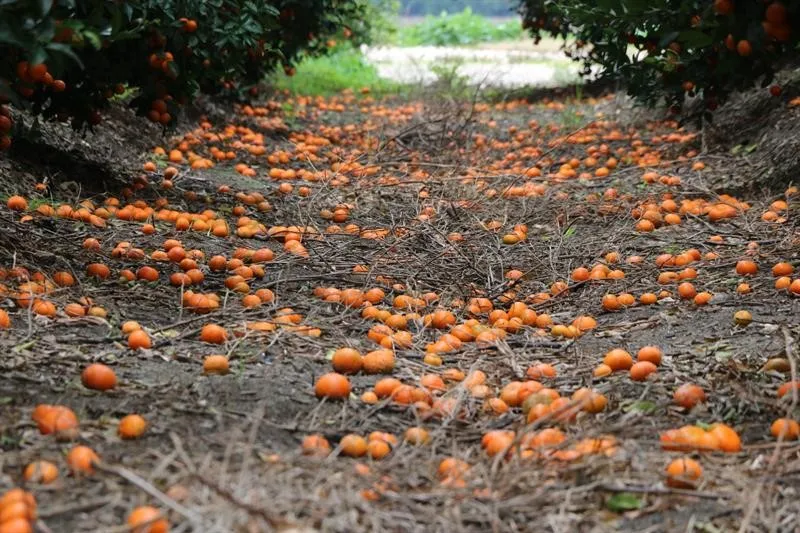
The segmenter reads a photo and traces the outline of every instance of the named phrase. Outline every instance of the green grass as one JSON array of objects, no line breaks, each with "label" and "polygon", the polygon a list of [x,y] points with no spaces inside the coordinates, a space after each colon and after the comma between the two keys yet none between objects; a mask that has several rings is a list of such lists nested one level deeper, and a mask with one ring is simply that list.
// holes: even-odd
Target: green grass
[{"label": "green grass", "polygon": [[294,76],[287,76],[282,72],[275,75],[272,85],[279,90],[287,90],[292,94],[310,96],[328,96],[350,89],[356,92],[365,87],[369,88],[371,92],[381,94],[398,91],[403,87],[396,83],[380,78],[375,67],[367,63],[359,51],[348,47],[337,50],[326,56],[305,59],[297,67]]},{"label": "green grass", "polygon": [[391,44],[402,46],[464,46],[490,42],[516,40],[522,39],[525,34],[519,20],[502,23],[495,23],[485,17],[475,14],[468,8],[461,13],[451,14],[443,13],[438,16],[427,16],[423,21],[413,25],[399,28],[394,36]]}]

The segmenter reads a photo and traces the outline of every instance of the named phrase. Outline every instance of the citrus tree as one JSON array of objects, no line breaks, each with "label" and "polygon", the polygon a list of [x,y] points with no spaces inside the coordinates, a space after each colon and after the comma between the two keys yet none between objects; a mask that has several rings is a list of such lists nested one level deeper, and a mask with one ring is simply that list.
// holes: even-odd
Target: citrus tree
[{"label": "citrus tree", "polygon": [[[367,35],[369,0],[145,0],[123,1],[72,0],[4,0],[0,2],[0,104],[11,104],[47,118],[70,120],[76,129],[99,123],[102,111],[116,95],[133,93],[130,103],[139,114],[166,126],[174,124],[177,107],[190,101],[199,91],[233,96],[256,91],[255,85],[277,66],[291,72],[292,65],[301,55],[325,53],[332,38],[360,39]],[[13,124],[8,105],[0,106],[0,148],[8,148]]]},{"label": "citrus tree", "polygon": [[[568,55],[584,63],[584,75],[599,67],[600,75],[623,81],[630,94],[649,104],[664,102],[677,112],[686,94],[701,96],[707,111],[713,111],[732,91],[744,89],[759,83],[766,88],[772,84],[774,72],[795,55],[800,33],[800,2],[760,0],[521,0],[520,7],[524,25],[538,40],[544,35],[563,37]],[[780,94],[780,87],[772,85],[769,90],[776,95]]]}]

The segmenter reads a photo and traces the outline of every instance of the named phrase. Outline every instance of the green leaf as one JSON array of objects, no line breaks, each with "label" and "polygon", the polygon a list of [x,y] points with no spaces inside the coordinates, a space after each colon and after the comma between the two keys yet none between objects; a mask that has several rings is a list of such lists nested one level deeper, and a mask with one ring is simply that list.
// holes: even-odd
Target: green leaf
[{"label": "green leaf", "polygon": [[670,32],[664,35],[659,42],[659,45],[662,49],[677,39],[681,34],[676,31],[674,32]]},{"label": "green leaf", "polygon": [[46,62],[47,58],[47,54],[44,48],[37,45],[29,51],[30,62],[34,65]]},{"label": "green leaf", "polygon": [[56,51],[65,55],[69,57],[77,63],[82,70],[84,66],[80,59],[75,53],[70,46],[66,45],[62,43],[49,43],[46,48],[49,50]]},{"label": "green leaf", "polygon": [[730,350],[720,348],[714,351],[714,357],[716,361],[723,363],[729,360],[734,354],[734,352]]},{"label": "green leaf", "polygon": [[96,50],[100,50],[102,47],[102,43],[100,38],[98,34],[92,31],[84,30],[82,33],[83,35],[90,43]]},{"label": "green leaf", "polygon": [[4,43],[16,46],[22,48],[28,48],[29,44],[17,38],[10,29],[0,27],[0,43]]},{"label": "green leaf", "polygon": [[653,402],[643,400],[641,401],[636,401],[627,406],[623,410],[626,412],[640,412],[646,414],[651,413],[656,410],[657,405]]},{"label": "green leaf", "polygon": [[632,493],[621,492],[610,497],[606,502],[606,507],[610,510],[616,513],[640,509],[644,504],[642,500]]},{"label": "green leaf", "polygon": [[714,42],[712,36],[704,32],[696,30],[687,30],[679,33],[679,40],[685,44],[688,48],[701,48],[709,46]]},{"label": "green leaf", "polygon": [[43,17],[49,14],[49,13],[52,8],[53,1],[51,0],[39,0],[39,5],[41,16]]}]

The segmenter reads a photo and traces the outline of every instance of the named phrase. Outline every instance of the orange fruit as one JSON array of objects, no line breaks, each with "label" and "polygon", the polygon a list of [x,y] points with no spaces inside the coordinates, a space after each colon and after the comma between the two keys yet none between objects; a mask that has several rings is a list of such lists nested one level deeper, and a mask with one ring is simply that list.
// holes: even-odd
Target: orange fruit
[{"label": "orange fruit", "polygon": [[633,358],[627,351],[620,349],[614,349],[608,352],[607,352],[603,360],[603,364],[607,365],[612,371],[629,370],[633,365]]},{"label": "orange fruit", "polygon": [[37,424],[39,430],[42,435],[63,433],[68,434],[75,431],[78,427],[79,423],[76,415],[70,408],[59,405],[54,406],[45,406],[37,407],[33,414],[34,420]]},{"label": "orange fruit", "polygon": [[697,295],[697,291],[692,283],[688,282],[682,282],[678,287],[678,293],[681,298],[687,300],[692,299]]},{"label": "orange fruit", "polygon": [[357,289],[345,289],[340,292],[340,302],[345,305],[351,307],[355,308],[361,306],[363,302],[363,292]]},{"label": "orange fruit", "polygon": [[[11,517],[1,523],[0,524],[0,533],[35,533],[30,519],[23,517]],[[1,143],[0,148],[2,148]]]},{"label": "orange fruit", "polygon": [[649,361],[640,361],[630,366],[630,374],[631,378],[635,381],[642,381],[646,380],[649,376],[657,371],[657,366]]},{"label": "orange fruit", "polygon": [[513,431],[499,430],[491,430],[482,437],[481,444],[488,456],[492,457],[498,454],[507,452],[510,448],[513,442],[515,435]]},{"label": "orange fruit", "polygon": [[147,427],[147,422],[143,417],[137,414],[130,414],[121,419],[118,425],[118,433],[120,437],[127,440],[132,439],[137,439],[143,435]]},{"label": "orange fruit", "polygon": [[691,489],[696,488],[703,473],[702,466],[696,461],[690,458],[681,458],[673,460],[667,467],[666,472],[667,476],[666,485],[677,488],[687,488]]},{"label": "orange fruit", "polygon": [[87,270],[88,275],[94,277],[101,279],[107,279],[110,275],[110,269],[106,265],[98,263],[95,263],[88,265]]},{"label": "orange fruit", "polygon": [[129,335],[128,340],[128,345],[132,350],[143,349],[149,349],[152,345],[150,337],[144,330],[139,329],[134,331]]},{"label": "orange fruit", "polygon": [[345,376],[335,372],[331,372],[320,377],[315,384],[315,393],[318,398],[343,399],[347,399],[351,391],[351,387],[349,379]]},{"label": "orange fruit", "polygon": [[121,327],[122,333],[129,335],[135,331],[142,329],[139,323],[135,321],[130,320],[123,323]]},{"label": "orange fruit", "polygon": [[23,211],[28,209],[28,204],[27,200],[23,197],[16,195],[9,197],[7,203],[7,207],[12,210],[19,211]]},{"label": "orange fruit", "polygon": [[731,14],[734,10],[734,5],[733,0],[714,0],[713,6],[716,13],[722,15],[727,15]]},{"label": "orange fruit", "polygon": [[656,303],[657,301],[657,295],[653,293],[644,293],[640,296],[639,300],[641,304],[646,305],[651,305]]},{"label": "orange fruit", "polygon": [[734,321],[737,325],[744,326],[749,325],[752,321],[752,315],[749,311],[745,310],[739,310],[734,313]]},{"label": "orange fruit", "polygon": [[599,413],[607,406],[607,399],[603,394],[595,392],[588,388],[581,388],[574,392],[571,400],[579,402],[583,410],[590,413]]},{"label": "orange fruit", "polygon": [[220,271],[225,270],[227,264],[227,260],[224,256],[218,255],[210,258],[208,262],[208,265],[211,271]]},{"label": "orange fruit", "polygon": [[772,24],[781,25],[786,23],[788,14],[785,6],[780,2],[772,2],[767,8],[765,14],[765,19]]},{"label": "orange fruit", "polygon": [[710,432],[717,440],[719,449],[726,452],[731,453],[737,452],[741,450],[741,440],[737,432],[727,425],[721,423],[717,423],[712,425]]},{"label": "orange fruit", "polygon": [[30,521],[36,519],[35,509],[25,501],[21,500],[11,500],[0,507],[0,528],[3,528],[8,522],[19,519]]},{"label": "orange fruit", "polygon": [[751,55],[752,51],[752,47],[748,40],[744,39],[737,42],[736,47],[737,53],[741,56],[746,57]]},{"label": "orange fruit", "polygon": [[32,511],[35,511],[37,506],[34,496],[29,492],[27,492],[19,488],[13,488],[4,493],[0,498],[0,508],[4,508],[9,505],[16,503],[22,503]]},{"label": "orange fruit", "polygon": [[368,446],[367,440],[364,437],[354,434],[348,434],[341,439],[339,444],[342,454],[349,457],[361,457],[367,454]]},{"label": "orange fruit", "polygon": [[330,444],[324,436],[317,434],[312,434],[304,437],[302,441],[301,446],[304,455],[308,455],[318,457],[326,457],[330,452]]},{"label": "orange fruit", "polygon": [[204,358],[203,365],[203,372],[207,375],[226,375],[229,371],[229,364],[227,356],[223,355],[209,355]]},{"label": "orange fruit", "polygon": [[753,291],[752,290],[749,284],[745,283],[740,283],[737,287],[736,289],[737,293],[742,295],[747,294],[748,294]]},{"label": "orange fruit", "polygon": [[535,380],[539,380],[543,378],[556,378],[556,370],[552,365],[543,363],[539,363],[528,368],[526,372],[526,376],[530,379]]},{"label": "orange fruit", "polygon": [[223,344],[227,339],[227,331],[221,326],[214,324],[205,324],[201,330],[200,337],[201,341],[213,344]]},{"label": "orange fruit", "polygon": [[[69,303],[64,308],[65,314],[69,317],[77,318],[78,317],[82,317],[86,315],[86,309],[82,305],[75,303]],[[4,327],[2,324],[2,320],[0,317],[0,327]],[[0,311],[1,316],[4,311]]]},{"label": "orange fruit", "polygon": [[593,377],[600,378],[605,377],[611,374],[614,370],[608,365],[604,363],[597,366],[593,371]]},{"label": "orange fruit", "polygon": [[616,296],[612,294],[607,294],[602,297],[601,303],[604,310],[611,311],[615,311],[621,309],[622,305]]},{"label": "orange fruit", "polygon": [[113,389],[117,384],[117,378],[115,372],[109,367],[100,363],[94,363],[85,368],[81,375],[81,379],[82,383],[86,388],[103,391]]},{"label": "orange fruit", "polygon": [[131,533],[168,533],[169,529],[169,522],[159,510],[154,507],[148,506],[141,506],[133,509],[127,518],[127,524],[130,529]]},{"label": "orange fruit", "polygon": [[772,273],[774,277],[790,276],[794,271],[794,267],[790,263],[784,262],[779,262],[772,267]]},{"label": "orange fruit", "polygon": [[148,266],[144,266],[139,268],[136,273],[137,279],[153,282],[159,280],[159,274],[157,270]]},{"label": "orange fruit", "polygon": [[335,371],[344,374],[354,374],[360,372],[362,365],[362,356],[357,350],[350,348],[340,348],[334,352],[331,362]]},{"label": "orange fruit", "polygon": [[411,427],[406,430],[404,437],[404,441],[410,444],[415,445],[421,445],[425,444],[430,441],[430,437],[429,432],[425,429],[421,427]]},{"label": "orange fruit", "polygon": [[394,353],[391,350],[384,349],[380,350],[376,350],[368,353],[362,358],[362,368],[364,372],[368,374],[389,373],[394,369],[395,361]]},{"label": "orange fruit", "polygon": [[645,346],[640,349],[637,354],[637,361],[648,361],[656,365],[660,365],[662,359],[663,353],[661,349],[655,346]]},{"label": "orange fruit", "polygon": [[58,467],[53,463],[48,461],[40,460],[27,465],[23,473],[23,477],[26,481],[31,483],[48,484],[54,482],[58,477]]},{"label": "orange fruit", "polygon": [[440,479],[448,479],[459,478],[469,470],[470,466],[465,462],[452,457],[447,457],[440,462],[437,468],[437,474]]},{"label": "orange fruit", "polygon": [[795,420],[787,418],[779,418],[772,423],[770,431],[773,437],[787,441],[796,440],[800,437],[800,424]]},{"label": "orange fruit", "polygon": [[434,328],[441,329],[446,329],[454,325],[456,321],[456,317],[452,312],[444,310],[435,310],[431,315],[430,323]]},{"label": "orange fruit", "polygon": [[572,324],[576,327],[581,331],[588,331],[595,328],[597,325],[597,321],[593,317],[589,316],[580,316],[573,320]]},{"label": "orange fruit", "polygon": [[402,382],[395,378],[384,378],[377,381],[374,387],[374,391],[378,398],[384,398],[388,397],[392,395],[396,389],[402,386]]},{"label": "orange fruit", "polygon": [[387,442],[379,440],[371,440],[368,444],[367,448],[367,452],[370,457],[374,460],[378,460],[382,459],[388,455],[391,451],[391,447]]},{"label": "orange fruit", "polygon": [[590,274],[588,269],[584,267],[578,267],[572,271],[571,276],[572,280],[578,282],[585,281],[589,279],[589,274]]},{"label": "orange fruit", "polygon": [[695,296],[693,301],[696,305],[701,306],[708,304],[711,300],[713,296],[711,293],[705,292],[700,292]]},{"label": "orange fruit", "polygon": [[781,398],[790,393],[790,397],[796,391],[800,394],[800,381],[791,381],[781,385],[777,391],[777,397]]},{"label": "orange fruit", "polygon": [[56,272],[53,276],[53,281],[56,285],[64,287],[69,287],[74,285],[75,281],[74,277],[70,273],[61,271],[62,272]]},{"label": "orange fruit", "polygon": [[706,396],[702,388],[697,385],[689,383],[686,383],[677,388],[673,396],[674,402],[686,409],[690,409],[699,403],[702,403],[706,401]]},{"label": "orange fruit", "polygon": [[758,271],[758,267],[756,263],[750,260],[741,260],[736,263],[735,270],[737,274],[742,275],[755,275]]},{"label": "orange fruit", "polygon": [[77,445],[70,450],[66,457],[66,462],[74,474],[94,474],[94,463],[101,461],[99,457],[89,446]]},{"label": "orange fruit", "polygon": [[490,398],[486,404],[486,408],[491,412],[496,415],[501,415],[509,411],[509,406],[503,400],[499,398]]}]

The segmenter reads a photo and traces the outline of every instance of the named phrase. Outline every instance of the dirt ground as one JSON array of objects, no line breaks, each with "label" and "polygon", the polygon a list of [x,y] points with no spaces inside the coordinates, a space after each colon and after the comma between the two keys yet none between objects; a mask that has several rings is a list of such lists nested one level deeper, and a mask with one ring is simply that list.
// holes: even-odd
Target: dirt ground
[{"label": "dirt ground", "polygon": [[[211,145],[235,152],[236,158],[202,170],[180,163],[171,190],[161,187],[165,158],[153,156],[152,147],[177,148],[186,137],[164,139],[119,112],[94,135],[65,146],[51,128],[40,142],[20,143],[8,159],[0,160],[2,308],[9,312],[12,327],[0,331],[0,492],[22,485],[35,493],[39,510],[37,532],[121,532],[133,507],[152,504],[166,514],[174,531],[222,532],[293,531],[795,531],[800,508],[800,444],[769,435],[774,419],[798,417],[796,392],[777,399],[778,386],[797,377],[800,304],[789,290],[776,290],[771,267],[779,262],[798,263],[797,197],[785,181],[734,199],[719,196],[718,176],[743,168],[746,154],[700,153],[701,136],[670,121],[635,119],[610,98],[480,104],[470,102],[375,100],[366,95],[346,95],[326,100],[288,99],[210,113],[208,126],[189,131],[198,142],[183,150],[208,157]],[[411,346],[396,346],[393,377],[416,387],[424,374],[485,372],[485,388],[452,381],[413,406],[388,398],[367,404],[360,396],[386,375],[351,375],[352,393],[345,401],[315,398],[315,379],[331,370],[331,352],[347,345],[365,353],[380,347],[366,335],[377,323],[357,310],[314,295],[323,287],[385,290],[381,308],[391,309],[395,295],[436,293],[425,308],[405,311]],[[178,231],[172,221],[154,219],[155,234],[142,233],[142,222],[109,217],[104,227],[35,211],[41,205],[108,205],[108,199],[162,206],[194,214],[211,208],[235,230],[239,211],[268,228],[301,226],[307,258],[286,249],[280,233],[217,237],[207,231]],[[470,313],[470,298],[487,297],[497,310],[519,301],[559,325],[588,314],[598,326],[568,337],[554,335],[550,326],[525,325],[490,343],[465,342],[457,349],[440,353],[441,367],[425,358],[427,346],[443,335],[420,317],[439,307],[452,311],[460,324],[473,316],[489,330],[487,313]],[[608,404],[600,413],[581,412],[569,423],[548,415],[528,425],[519,405],[499,414],[489,404],[511,381],[526,381],[529,366],[550,363],[558,374],[541,382],[567,399],[582,386],[606,395]],[[198,264],[206,279],[194,290],[219,294],[221,306],[199,315],[182,305],[182,289],[167,282],[179,266],[150,259],[171,237],[206,255]],[[276,299],[254,308],[243,308],[241,294],[225,287],[228,272],[212,271],[205,261],[217,253],[231,258],[238,247],[274,250],[263,277],[249,280],[250,291],[271,288]],[[102,460],[92,476],[70,475],[64,456],[75,443],[40,433],[30,415],[42,403],[70,406],[81,422],[74,440],[95,450]],[[683,425],[726,422],[742,436],[741,452],[664,451],[659,435]],[[56,271],[72,272],[77,284],[46,293],[59,312],[48,318],[20,305],[15,266],[52,276]],[[649,232],[637,231],[637,217],[668,199],[735,204],[735,217],[714,220],[701,210]],[[646,344],[660,347],[665,357],[646,381],[633,381],[626,370],[597,378],[593,372],[608,351],[619,347],[634,354]],[[385,459],[343,457],[338,442],[348,433],[365,436],[374,431],[390,432],[398,439]],[[666,464],[683,455],[697,459],[705,470],[693,489],[666,485]],[[714,295],[706,306],[679,297],[676,283],[658,284],[658,274],[696,268],[695,288]],[[105,393],[81,385],[81,370],[96,361],[114,368],[120,385]],[[559,427],[567,438],[554,449],[525,454],[520,439],[545,427]],[[53,461],[61,475],[45,486],[23,481],[23,467],[35,460]],[[686,382],[702,386],[708,400],[688,411],[672,402],[675,389]],[[139,440],[121,440],[116,433],[119,419],[132,412],[144,416],[149,428]],[[151,349],[130,350],[119,326],[136,319],[154,341]],[[481,438],[493,430],[515,430],[513,449],[488,457]],[[600,264],[625,272],[622,279],[571,281],[573,269]],[[107,317],[68,318],[63,309],[85,296],[106,310]],[[210,354],[227,354],[232,371],[226,375],[203,375],[203,357]],[[332,452],[323,457],[302,453],[301,440],[314,433],[326,437]],[[156,282],[118,280],[120,271],[155,265],[161,276]],[[222,324],[230,334],[222,346],[201,342],[199,332],[206,323]],[[600,453],[563,454],[585,439],[606,437],[614,444]],[[436,472],[448,456],[465,461],[470,468],[453,482]],[[605,294],[632,293],[637,303],[609,312],[600,303]],[[694,247],[702,257],[685,266],[656,265],[661,253],[681,257]],[[145,185],[123,196],[147,160],[158,163]],[[124,240],[146,252],[141,261],[111,255]],[[312,330],[289,327],[278,318],[283,309],[292,308]],[[411,426],[425,427],[431,438],[422,446],[403,441]],[[112,275],[102,282],[85,274],[88,263],[106,263]],[[8,210],[4,201],[14,193],[28,198],[28,214]],[[307,170],[306,178],[271,179],[270,168]],[[759,273],[745,278],[734,270],[742,258],[757,262]],[[347,221],[333,223],[324,211],[347,203]],[[516,244],[502,243],[519,223],[528,227]],[[246,197],[261,193],[271,207],[261,212]],[[753,313],[749,326],[733,322],[737,309]],[[776,199],[788,206],[773,205],[779,221],[761,220]],[[99,252],[82,248],[89,236],[100,240]],[[644,292],[660,295],[655,305],[638,302]],[[285,151],[287,162],[269,162],[267,155]],[[266,154],[248,151],[261,135]],[[255,171],[248,177],[233,169],[238,162]],[[647,172],[656,172],[655,184],[642,181]],[[552,287],[561,280],[569,286],[562,293]],[[247,326],[269,323],[269,332]],[[564,170],[574,158],[575,176]],[[746,281],[751,292],[736,291]]]}]

